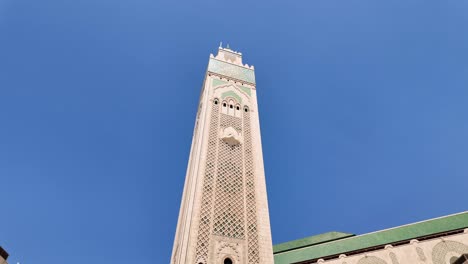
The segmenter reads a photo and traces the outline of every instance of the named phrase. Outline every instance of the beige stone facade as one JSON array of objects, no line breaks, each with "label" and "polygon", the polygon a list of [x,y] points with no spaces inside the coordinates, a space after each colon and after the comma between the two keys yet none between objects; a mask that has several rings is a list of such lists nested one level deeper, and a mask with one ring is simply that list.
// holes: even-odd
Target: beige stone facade
[{"label": "beige stone facade", "polygon": [[229,49],[220,47],[216,56],[211,55],[200,98],[192,142],[191,150],[171,260],[171,264],[214,264],[231,263],[240,264],[255,263],[273,264],[273,255],[261,142],[254,68],[242,62],[242,54]]}]

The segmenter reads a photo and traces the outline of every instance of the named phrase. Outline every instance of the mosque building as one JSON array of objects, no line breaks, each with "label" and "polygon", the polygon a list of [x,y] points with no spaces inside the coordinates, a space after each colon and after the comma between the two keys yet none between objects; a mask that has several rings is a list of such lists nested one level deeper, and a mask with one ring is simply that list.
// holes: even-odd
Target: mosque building
[{"label": "mosque building", "polygon": [[260,130],[254,67],[243,63],[241,53],[228,48],[219,47],[217,56],[210,55],[198,106],[189,160],[171,259],[171,264],[308,264],[316,263],[339,264],[468,264],[468,212],[461,213],[361,235],[339,232],[330,232],[272,246]]}]

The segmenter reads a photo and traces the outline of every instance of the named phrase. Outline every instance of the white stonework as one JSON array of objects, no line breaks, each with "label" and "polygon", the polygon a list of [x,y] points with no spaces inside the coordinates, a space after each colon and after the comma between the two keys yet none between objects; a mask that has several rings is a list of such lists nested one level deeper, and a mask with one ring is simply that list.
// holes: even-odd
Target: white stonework
[{"label": "white stonework", "polygon": [[223,264],[228,259],[235,264],[273,264],[273,256],[261,141],[254,72],[254,67],[242,63],[242,54],[229,49],[220,47],[216,56],[211,55],[200,98],[181,205],[171,260],[171,264]]}]

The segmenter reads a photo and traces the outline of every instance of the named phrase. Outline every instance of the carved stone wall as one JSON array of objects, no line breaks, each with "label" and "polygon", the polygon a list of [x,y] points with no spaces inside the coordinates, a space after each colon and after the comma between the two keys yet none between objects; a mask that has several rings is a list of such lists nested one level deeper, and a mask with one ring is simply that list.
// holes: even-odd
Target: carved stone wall
[{"label": "carved stone wall", "polygon": [[273,264],[273,257],[263,164],[253,67],[242,64],[241,54],[228,49],[220,49],[221,56],[211,57],[200,100],[184,192],[174,246],[171,260],[173,264],[222,264],[227,257],[235,264]]},{"label": "carved stone wall", "polygon": [[413,240],[410,243],[398,246],[386,246],[385,249],[377,250],[355,255],[341,257],[337,259],[333,259],[325,261],[320,259],[317,263],[334,264],[419,264],[452,264],[463,254],[468,253],[468,229],[463,233],[431,239],[421,241]]}]

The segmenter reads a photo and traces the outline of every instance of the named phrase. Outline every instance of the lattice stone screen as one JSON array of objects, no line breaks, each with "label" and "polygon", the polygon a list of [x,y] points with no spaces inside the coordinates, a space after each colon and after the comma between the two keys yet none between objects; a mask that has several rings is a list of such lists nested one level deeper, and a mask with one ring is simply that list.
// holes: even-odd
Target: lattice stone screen
[{"label": "lattice stone screen", "polygon": [[211,210],[212,206],[213,188],[213,184],[215,172],[217,143],[218,139],[218,127],[219,105],[213,103],[211,109],[211,121],[209,129],[209,134],[206,166],[203,185],[203,190],[198,236],[196,249],[197,263],[205,263],[208,258],[208,245],[210,237]]},{"label": "lattice stone screen", "polygon": [[220,47],[216,56],[211,55],[200,97],[189,160],[171,261],[175,264],[218,264],[230,259],[235,264],[273,264],[273,257],[264,174],[258,115],[254,67],[242,63],[242,53]]},{"label": "lattice stone screen", "polygon": [[[244,238],[244,198],[243,171],[242,145],[231,146],[219,139],[218,162],[218,168],[216,178],[215,215],[213,234],[233,238]],[[229,127],[235,128],[238,132],[242,122],[241,118],[230,116],[225,114],[221,114],[221,129]]]},{"label": "lattice stone screen", "polygon": [[[203,183],[202,205],[199,222],[196,252],[196,264],[205,263],[209,258],[210,235],[239,239],[246,239],[248,263],[256,264],[260,263],[257,227],[255,184],[250,121],[250,113],[245,106],[242,117],[237,117],[219,112],[223,104],[212,103],[211,112],[206,166]],[[230,127],[234,128],[239,134],[243,134],[244,143],[231,146],[222,140],[219,135],[222,130]]]}]

